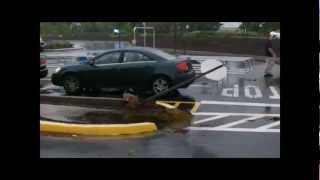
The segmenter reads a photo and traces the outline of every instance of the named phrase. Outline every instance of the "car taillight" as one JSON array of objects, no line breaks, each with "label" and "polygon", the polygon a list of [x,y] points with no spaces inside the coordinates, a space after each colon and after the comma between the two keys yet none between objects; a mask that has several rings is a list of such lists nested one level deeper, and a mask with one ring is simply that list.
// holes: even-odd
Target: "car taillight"
[{"label": "car taillight", "polygon": [[177,64],[176,63],[176,67],[179,72],[187,72],[189,69],[187,62],[181,62]]},{"label": "car taillight", "polygon": [[42,59],[40,61],[40,65],[46,64],[48,62],[46,60]]}]

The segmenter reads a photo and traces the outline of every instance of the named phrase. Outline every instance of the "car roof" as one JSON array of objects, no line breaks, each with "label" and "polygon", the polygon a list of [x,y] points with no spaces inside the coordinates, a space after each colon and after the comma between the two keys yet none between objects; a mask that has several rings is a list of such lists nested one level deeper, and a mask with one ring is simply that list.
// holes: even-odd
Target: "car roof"
[{"label": "car roof", "polygon": [[144,51],[151,52],[155,50],[159,50],[158,49],[147,47],[125,47],[127,48],[113,49],[106,51],[105,52],[120,51],[131,51],[129,50],[138,51]]},{"label": "car roof", "polygon": [[142,52],[148,54],[153,57],[159,58],[165,60],[167,59],[163,57],[158,55],[156,52],[157,51],[162,51],[160,50],[155,48],[145,47],[138,47],[134,46],[136,47],[129,47],[117,49],[112,49],[105,51],[96,57],[101,56],[108,53],[117,52],[131,51]]}]

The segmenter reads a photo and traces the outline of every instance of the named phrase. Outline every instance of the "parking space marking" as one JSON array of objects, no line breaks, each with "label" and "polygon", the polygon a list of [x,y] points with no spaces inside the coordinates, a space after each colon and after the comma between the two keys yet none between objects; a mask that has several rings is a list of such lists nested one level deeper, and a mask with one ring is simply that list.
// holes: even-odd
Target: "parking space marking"
[{"label": "parking space marking", "polygon": [[182,103],[180,102],[176,102],[176,104],[175,102],[173,106],[176,108]]},{"label": "parking space marking", "polygon": [[279,94],[275,88],[274,86],[270,86],[270,88],[272,95],[268,97],[271,99],[280,99],[280,95]]},{"label": "parking space marking", "polygon": [[266,114],[262,113],[258,114],[252,113],[219,113],[203,112],[199,112],[197,113],[192,113],[193,115],[198,116],[208,116],[212,115],[212,117],[208,117],[204,119],[196,121],[192,123],[193,125],[203,123],[220,119],[232,116],[250,116],[232,122],[212,127],[210,126],[202,127],[204,126],[200,127],[191,126],[185,129],[191,130],[202,131],[224,131],[243,132],[280,132],[280,129],[272,129],[272,128],[280,125],[280,121],[272,122],[265,125],[259,126],[255,128],[234,128],[235,126],[240,124],[249,122],[253,120],[259,119],[265,117],[280,117],[280,114]]},{"label": "parking space marking", "polygon": [[192,109],[191,108],[191,113],[194,113],[198,110],[201,103],[199,102],[195,102],[195,103]]},{"label": "parking space marking", "polygon": [[219,119],[230,116],[228,115],[216,115],[218,116],[214,116],[207,118],[197,121],[191,123],[193,124],[198,124],[211,121]]},{"label": "parking space marking", "polygon": [[272,123],[255,128],[258,129],[262,130],[274,127],[280,125],[280,121],[279,121]]},{"label": "parking space marking", "polygon": [[[222,96],[231,97],[239,97],[239,85],[237,84],[235,84],[233,88],[225,88],[223,89],[221,94]],[[231,93],[232,92],[234,93]]]},{"label": "parking space marking", "polygon": [[200,103],[199,102],[191,101],[156,101],[156,104],[163,105],[161,106],[167,107],[171,109],[173,108],[177,108],[182,104],[192,104],[190,105],[194,104],[193,105],[190,111],[191,113],[196,112],[200,105]]},{"label": "parking space marking", "polygon": [[281,131],[278,129],[265,129],[249,128],[225,128],[209,127],[190,127],[186,128],[187,130],[204,131],[223,131],[240,132],[267,132],[278,133]]},{"label": "parking space marking", "polygon": [[[190,107],[190,112],[195,115],[203,115],[203,113],[207,114],[208,115],[222,115],[218,113],[204,112],[198,112],[197,114],[197,111],[201,105],[221,105],[240,106],[244,106],[263,107],[280,107],[280,104],[259,103],[249,102],[226,101],[208,101],[205,100],[201,101],[197,101],[199,102],[193,101],[158,101],[155,103],[171,109],[175,108],[179,108],[180,105],[185,104],[189,104],[193,105],[191,109]],[[246,115],[251,116],[255,114],[247,113],[226,113],[226,115],[236,115],[234,114],[242,115]],[[269,116],[270,114],[265,114],[264,116]],[[271,114],[271,115],[271,116],[275,116],[275,114]]]},{"label": "parking space marking", "polygon": [[170,103],[174,103],[187,104],[193,104],[196,102],[194,101],[173,101],[167,100],[169,101],[164,100],[160,100],[157,102]]},{"label": "parking space marking", "polygon": [[224,101],[200,101],[201,104],[207,104],[224,105],[229,105],[244,106],[248,106],[265,107],[280,107],[280,104],[275,104],[259,103],[244,102],[240,102]]},{"label": "parking space marking", "polygon": [[242,123],[249,122],[247,121],[258,119],[264,117],[262,116],[252,116],[252,117],[241,119],[237,121],[225,124],[220,126],[216,126],[216,128],[228,128]]},{"label": "parking space marking", "polygon": [[258,113],[260,114],[252,113],[224,113],[218,112],[220,113],[214,112],[196,112],[191,114],[196,115],[204,115],[208,116],[213,115],[223,115],[238,116],[258,116],[263,115],[265,117],[280,117],[280,114],[270,114]]},{"label": "parking space marking", "polygon": [[176,107],[167,103],[165,103],[160,101],[156,101],[156,104],[164,107],[170,109],[172,109],[176,108]]},{"label": "parking space marking", "polygon": [[[261,98],[263,97],[262,94],[261,90],[256,86],[252,85],[246,85],[245,88],[245,97],[257,99],[257,98]],[[253,89],[255,93],[254,96],[251,92],[250,89]]]},{"label": "parking space marking", "polygon": [[[258,86],[254,85],[246,85],[242,88],[244,88],[244,97],[252,99],[260,99],[264,96],[261,90]],[[239,96],[239,86],[238,84],[234,84],[233,87],[223,88],[221,92],[221,96],[228,97],[238,98]],[[280,99],[280,94],[279,94],[277,89],[273,86],[269,86],[270,91],[270,95],[269,92],[266,96],[271,99]],[[197,84],[192,87],[209,87],[207,86],[206,86]]]}]

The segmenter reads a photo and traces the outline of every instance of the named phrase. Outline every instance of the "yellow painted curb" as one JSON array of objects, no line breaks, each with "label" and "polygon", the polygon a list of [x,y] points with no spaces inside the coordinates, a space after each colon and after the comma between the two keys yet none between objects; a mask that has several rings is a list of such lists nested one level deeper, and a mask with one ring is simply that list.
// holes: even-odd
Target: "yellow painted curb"
[{"label": "yellow painted curb", "polygon": [[164,107],[168,109],[174,109],[178,107],[174,106],[173,106],[169,104],[163,102],[157,101],[156,100],[156,104]]},{"label": "yellow painted curb", "polygon": [[[193,104],[193,106],[190,111],[191,113],[195,113],[199,108],[200,104],[200,102],[192,101],[193,102],[189,101],[156,101],[156,104],[164,107],[168,109],[173,109],[178,108],[180,104]],[[173,103],[175,105],[170,105],[169,103]]]},{"label": "yellow painted curb", "polygon": [[57,133],[77,135],[103,136],[122,135],[129,135],[142,133],[153,132],[157,130],[155,123],[149,122],[140,123],[124,124],[76,124],[57,122],[52,122],[48,121],[40,120],[40,131],[42,132],[53,133]]}]

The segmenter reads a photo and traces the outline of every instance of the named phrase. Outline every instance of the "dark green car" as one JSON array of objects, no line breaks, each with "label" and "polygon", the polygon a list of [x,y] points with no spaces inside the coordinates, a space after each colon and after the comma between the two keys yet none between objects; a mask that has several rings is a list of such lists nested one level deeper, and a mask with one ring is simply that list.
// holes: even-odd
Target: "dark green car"
[{"label": "dark green car", "polygon": [[[79,94],[80,92],[89,88],[107,88],[109,87],[122,89],[131,88],[141,91],[151,91],[156,94],[176,84],[195,76],[195,73],[189,60],[178,59],[174,56],[157,49],[137,47],[135,48],[128,48],[111,50],[95,57],[85,63],[58,68],[51,78],[53,85],[63,86],[67,94]],[[190,84],[188,84],[181,88],[186,88]]]}]

